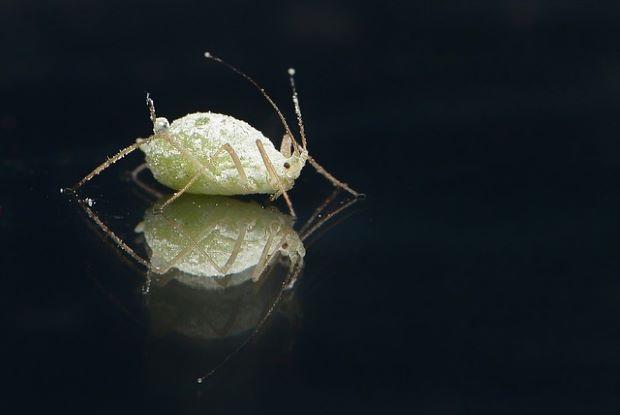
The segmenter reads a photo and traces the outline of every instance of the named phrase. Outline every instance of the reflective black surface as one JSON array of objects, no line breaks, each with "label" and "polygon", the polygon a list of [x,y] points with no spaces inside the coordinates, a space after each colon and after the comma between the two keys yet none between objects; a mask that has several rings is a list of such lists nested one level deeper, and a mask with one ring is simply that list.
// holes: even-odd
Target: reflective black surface
[{"label": "reflective black surface", "polygon": [[[0,233],[2,288],[4,403],[15,413],[55,412],[124,413],[279,413],[408,412],[438,414],[487,413],[618,413],[620,326],[619,194],[620,166],[617,38],[620,8],[612,3],[483,2],[460,6],[423,3],[408,5],[342,3],[212,4],[191,1],[180,4],[58,1],[54,3],[9,2],[0,6],[5,45],[0,76],[1,98]],[[209,382],[198,384],[194,381],[239,342],[235,336],[210,342],[155,328],[150,298],[172,301],[188,295],[182,288],[142,295],[144,278],[95,233],[78,207],[58,190],[71,184],[119,148],[150,132],[143,96],[148,89],[155,97],[159,113],[172,119],[197,110],[222,111],[246,120],[279,142],[281,130],[271,110],[249,86],[201,57],[208,48],[254,74],[293,120],[286,77],[288,65],[296,68],[311,152],[333,172],[369,196],[309,247],[302,277],[257,338]],[[134,154],[91,182],[83,191],[125,237],[142,218],[146,206],[126,174],[142,160]],[[292,193],[303,221],[332,189],[307,167]]]}]

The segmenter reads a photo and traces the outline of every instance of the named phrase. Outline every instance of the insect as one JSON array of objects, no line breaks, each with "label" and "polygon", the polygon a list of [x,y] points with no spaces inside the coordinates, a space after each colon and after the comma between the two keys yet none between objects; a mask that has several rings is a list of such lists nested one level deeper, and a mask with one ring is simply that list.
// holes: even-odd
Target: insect
[{"label": "insect", "polygon": [[138,148],[144,152],[147,166],[160,183],[177,191],[160,207],[161,211],[184,193],[220,195],[271,194],[271,201],[283,196],[292,215],[296,215],[288,193],[307,162],[335,186],[343,189],[357,197],[362,195],[343,182],[337,179],[318,163],[308,152],[307,140],[294,78],[295,72],[291,67],[288,71],[293,103],[301,140],[296,139],[280,109],[260,85],[245,73],[216,56],[206,52],[205,57],[223,65],[251,83],[263,96],[276,112],[285,130],[279,151],[262,133],[243,121],[227,115],[208,112],[198,112],[181,117],[171,123],[164,117],[157,117],[154,103],[148,93],[146,100],[153,127],[153,135],[145,139],[139,139],[133,144],[121,150],[96,168],[79,182],[73,189],[76,190],[107,168]]}]

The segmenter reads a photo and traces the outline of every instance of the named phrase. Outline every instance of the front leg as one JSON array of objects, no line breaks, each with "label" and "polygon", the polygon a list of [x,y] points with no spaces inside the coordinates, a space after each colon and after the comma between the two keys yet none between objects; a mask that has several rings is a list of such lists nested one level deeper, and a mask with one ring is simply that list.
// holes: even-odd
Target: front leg
[{"label": "front leg", "polygon": [[291,201],[285,189],[283,184],[265,150],[263,145],[261,141],[257,139],[256,144],[260,153],[261,157],[269,175],[278,189],[274,196],[271,197],[273,201],[279,194],[283,195],[289,209],[291,216],[296,217],[296,213],[295,212]]}]

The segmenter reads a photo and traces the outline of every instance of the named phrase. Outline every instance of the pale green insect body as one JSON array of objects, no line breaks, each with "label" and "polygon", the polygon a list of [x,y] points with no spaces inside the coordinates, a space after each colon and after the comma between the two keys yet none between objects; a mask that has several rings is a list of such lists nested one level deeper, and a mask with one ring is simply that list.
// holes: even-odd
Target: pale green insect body
[{"label": "pale green insect body", "polygon": [[[279,194],[292,188],[307,160],[307,154],[305,150],[294,152],[288,157],[276,149],[271,141],[260,132],[245,122],[228,115],[208,112],[204,113],[200,112],[186,115],[170,123],[164,118],[157,118],[155,125],[155,134],[139,147],[145,153],[147,166],[159,182],[175,190],[180,190],[185,186],[200,172],[199,177],[187,188],[187,192],[196,194],[229,195],[262,193],[267,194]],[[224,151],[225,146],[232,150],[237,157],[244,174],[244,178],[230,151]],[[256,141],[261,143],[268,158],[266,163]],[[267,163],[270,163],[277,177],[269,170]]]},{"label": "pale green insect body", "polygon": [[226,196],[256,194],[270,194],[272,201],[282,195],[292,217],[296,216],[289,193],[307,161],[321,175],[334,185],[357,197],[363,195],[332,175],[308,153],[307,140],[294,78],[295,69],[288,70],[294,108],[299,131],[299,141],[295,137],[284,116],[273,100],[258,83],[240,70],[206,51],[204,56],[227,67],[255,87],[278,115],[285,132],[278,151],[272,142],[260,132],[245,122],[224,114],[201,112],[185,115],[170,124],[166,118],[157,117],[154,103],[147,92],[146,101],[155,134],[125,147],[96,167],[79,181],[71,190],[76,191],[93,178],[132,152],[139,148],[145,153],[146,163],[133,173],[137,174],[146,166],[158,182],[177,191],[160,207],[162,211],[184,193]]}]

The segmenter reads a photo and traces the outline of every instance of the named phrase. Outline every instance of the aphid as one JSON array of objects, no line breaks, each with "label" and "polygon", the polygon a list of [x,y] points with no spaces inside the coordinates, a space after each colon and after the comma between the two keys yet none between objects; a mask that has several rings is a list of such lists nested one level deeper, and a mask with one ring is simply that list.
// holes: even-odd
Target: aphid
[{"label": "aphid", "polygon": [[315,169],[335,186],[344,189],[356,197],[361,195],[325,170],[308,152],[306,135],[294,79],[295,69],[288,70],[292,96],[302,144],[295,138],[281,111],[261,86],[249,76],[216,56],[206,52],[205,57],[226,66],[256,87],[276,112],[281,121],[285,132],[278,152],[273,143],[260,132],[245,122],[223,114],[204,112],[189,114],[170,123],[163,117],[157,117],[153,101],[148,93],[146,99],[153,127],[153,135],[145,139],[139,139],[133,144],[121,150],[86,176],[75,186],[76,190],[99,173],[139,147],[145,153],[147,165],[158,182],[177,191],[161,206],[162,210],[185,192],[199,194],[219,195],[270,194],[273,201],[283,194],[291,214],[296,216],[287,192],[292,188],[306,162],[310,163]]}]

